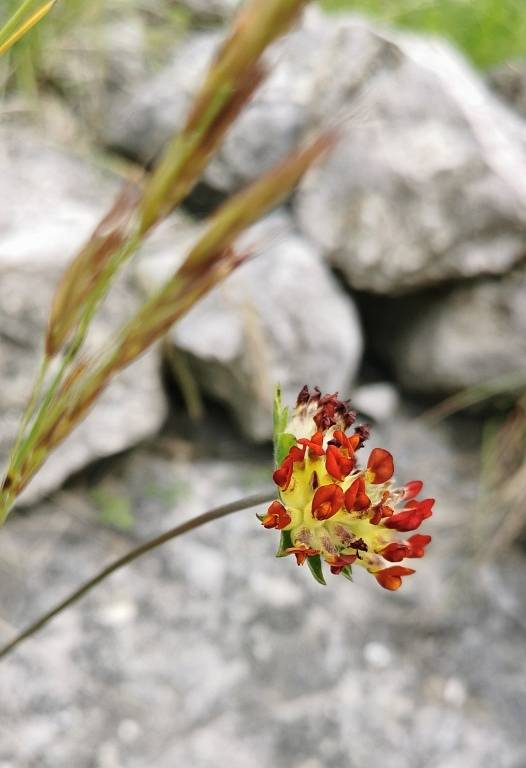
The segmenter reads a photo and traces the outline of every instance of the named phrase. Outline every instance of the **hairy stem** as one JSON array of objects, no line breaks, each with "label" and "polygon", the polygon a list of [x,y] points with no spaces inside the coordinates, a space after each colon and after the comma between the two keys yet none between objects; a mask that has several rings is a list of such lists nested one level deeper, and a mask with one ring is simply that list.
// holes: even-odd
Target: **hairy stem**
[{"label": "hairy stem", "polygon": [[169,541],[208,523],[236,512],[244,510],[270,501],[276,497],[274,492],[262,492],[215,508],[193,518],[134,548],[99,571],[96,575],[89,579],[67,597],[41,616],[16,636],[0,650],[0,659],[4,658],[25,640],[34,635],[54,618],[79,600],[110,575],[147,553]]}]

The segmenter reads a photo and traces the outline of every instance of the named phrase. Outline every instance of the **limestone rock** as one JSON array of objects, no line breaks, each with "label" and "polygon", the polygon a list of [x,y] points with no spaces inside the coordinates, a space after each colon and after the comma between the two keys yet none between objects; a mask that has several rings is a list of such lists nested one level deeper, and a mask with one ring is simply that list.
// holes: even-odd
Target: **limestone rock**
[{"label": "limestone rock", "polygon": [[[526,243],[526,176],[516,171],[526,165],[526,124],[493,93],[459,53],[442,41],[390,30],[349,14],[328,16],[313,8],[300,26],[272,49],[269,61],[273,68],[268,79],[230,131],[223,146],[204,173],[205,186],[220,194],[233,192],[287,155],[308,131],[341,122],[342,138],[328,159],[308,175],[295,199],[295,215],[301,231],[314,241],[354,288],[384,294],[401,294],[454,279],[506,273],[522,256]],[[103,143],[149,165],[180,126],[223,34],[208,31],[193,33],[175,49],[171,63],[131,94],[112,100],[102,131]]]},{"label": "limestone rock", "polygon": [[[170,337],[176,348],[182,352],[192,375],[201,389],[226,404],[235,416],[246,436],[256,441],[268,439],[272,431],[272,398],[275,384],[280,382],[286,400],[292,401],[305,383],[317,384],[325,391],[337,391],[347,396],[360,361],[362,346],[360,323],[352,299],[343,292],[315,249],[294,230],[288,213],[278,212],[249,230],[241,241],[256,248],[256,254],[190,311],[172,330]],[[139,269],[140,282],[150,290],[175,269],[191,237],[187,224],[178,217],[173,222],[173,237],[165,230],[166,246],[162,248],[159,241],[151,241],[156,254],[150,259],[147,249]]]},{"label": "limestone rock", "polygon": [[112,13],[108,8],[85,23],[65,30],[58,39],[50,39],[44,47],[41,66],[47,80],[52,82],[72,110],[89,130],[92,136],[97,135],[108,111],[117,97],[135,92],[148,77],[152,71],[151,53],[148,49],[148,27],[146,18],[137,11]]},{"label": "limestone rock", "polygon": [[377,27],[349,16],[342,16],[318,55],[317,97],[312,102],[314,123],[319,126],[341,117],[344,124],[342,140],[327,160],[308,175],[296,199],[296,214],[302,231],[319,244],[353,288],[384,294],[399,294],[453,279],[505,273],[523,256],[526,246],[526,175],[519,170],[526,166],[526,123],[492,94],[466,61],[448,43]]},{"label": "limestone rock", "polygon": [[[209,187],[221,192],[231,192],[256,177],[286,156],[296,145],[307,125],[307,106],[311,99],[314,85],[313,78],[319,43],[325,27],[318,24],[320,14],[307,14],[303,24],[274,46],[268,57],[270,75],[230,130],[223,146],[205,171],[204,180]],[[109,109],[103,132],[103,140],[108,146],[146,164],[151,163],[175,131],[182,127],[192,96],[196,93],[214,53],[225,34],[213,31],[193,33],[175,49],[172,61],[159,73],[130,95],[115,100],[115,106]]]},{"label": "limestone rock", "polygon": [[376,382],[372,383],[364,384],[353,390],[352,395],[352,406],[359,414],[372,419],[378,423],[386,422],[393,418],[399,405],[399,394],[395,387],[389,382]]},{"label": "limestone rock", "polygon": [[384,307],[371,308],[371,315],[379,322],[376,343],[393,364],[397,379],[407,391],[446,394],[482,384],[495,377],[524,373],[524,362],[526,358],[526,270],[522,268],[501,279],[482,279],[471,285],[462,285],[440,294]]}]

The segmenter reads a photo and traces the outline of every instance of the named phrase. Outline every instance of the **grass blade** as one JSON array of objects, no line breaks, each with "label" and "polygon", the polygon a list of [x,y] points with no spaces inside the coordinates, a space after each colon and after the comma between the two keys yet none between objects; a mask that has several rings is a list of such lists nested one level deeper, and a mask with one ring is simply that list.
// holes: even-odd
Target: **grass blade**
[{"label": "grass blade", "polygon": [[46,16],[56,3],[56,0],[50,0],[42,4],[25,19],[25,15],[34,4],[34,0],[26,0],[12,16],[0,31],[0,55],[4,54]]}]

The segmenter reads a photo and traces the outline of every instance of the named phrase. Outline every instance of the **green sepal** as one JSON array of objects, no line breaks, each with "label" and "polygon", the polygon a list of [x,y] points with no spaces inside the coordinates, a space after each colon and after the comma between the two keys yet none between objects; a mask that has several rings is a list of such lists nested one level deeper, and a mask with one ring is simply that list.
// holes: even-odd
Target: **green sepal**
[{"label": "green sepal", "polygon": [[287,455],[291,447],[296,444],[296,439],[294,435],[285,432],[289,417],[289,413],[288,408],[282,406],[280,385],[277,385],[275,391],[273,413],[274,436],[273,440],[274,444],[274,458],[275,466],[278,467]]},{"label": "green sepal", "polygon": [[314,555],[307,558],[309,568],[313,576],[317,582],[323,585],[327,585],[326,584],[323,573],[321,560],[320,555]]},{"label": "green sepal", "polygon": [[281,433],[277,438],[275,444],[275,457],[276,467],[278,467],[289,453],[291,447],[295,445],[297,441],[295,436],[289,433]]},{"label": "green sepal", "polygon": [[281,536],[280,541],[276,557],[283,557],[288,555],[285,549],[291,548],[293,545],[290,531],[281,530]]},{"label": "green sepal", "polygon": [[349,565],[343,568],[340,572],[344,577],[351,581],[353,581],[352,572],[352,567]]}]

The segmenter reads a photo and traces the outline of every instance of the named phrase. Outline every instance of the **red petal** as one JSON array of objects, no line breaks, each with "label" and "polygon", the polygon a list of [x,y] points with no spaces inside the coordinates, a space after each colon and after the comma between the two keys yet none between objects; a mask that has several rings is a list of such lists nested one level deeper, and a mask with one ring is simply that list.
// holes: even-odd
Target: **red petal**
[{"label": "red petal", "polygon": [[378,525],[381,521],[383,519],[387,517],[391,517],[394,513],[393,509],[382,503],[378,503],[373,509],[373,514],[370,520],[371,524]]},{"label": "red petal", "polygon": [[408,539],[409,551],[406,557],[413,558],[422,558],[425,554],[425,547],[429,544],[432,539],[431,535],[415,534]]},{"label": "red petal", "polygon": [[404,510],[419,509],[422,515],[422,519],[426,519],[432,516],[432,510],[435,500],[431,498],[419,501],[415,500],[411,501],[405,505]]},{"label": "red petal", "polygon": [[348,436],[348,441],[350,449],[354,451],[358,450],[360,448],[360,444],[362,439],[359,433],[356,433],[349,437]]},{"label": "red petal", "polygon": [[393,591],[397,590],[402,585],[402,576],[410,575],[416,572],[412,569],[401,566],[391,566],[389,567],[378,571],[373,574],[381,586],[386,589]]},{"label": "red petal", "polygon": [[273,472],[273,479],[276,485],[282,489],[280,490],[286,490],[289,486],[293,471],[293,466],[294,462],[299,462],[304,461],[305,447],[301,448],[297,446],[293,446],[279,467]]},{"label": "red petal", "polygon": [[342,490],[337,484],[330,484],[318,488],[315,493],[312,502],[312,514],[318,520],[324,520],[328,519],[337,513],[344,506],[344,495]]},{"label": "red petal", "polygon": [[432,515],[432,508],[434,503],[434,499],[426,499],[420,502],[411,501],[402,512],[395,514],[383,523],[388,528],[394,529],[402,532],[406,532],[414,530],[418,528],[424,519],[426,519]]},{"label": "red petal", "polygon": [[354,459],[346,457],[343,455],[340,449],[333,445],[329,445],[326,454],[326,468],[328,473],[337,480],[342,480],[352,471],[354,464]]},{"label": "red petal", "polygon": [[342,448],[348,452],[348,455],[352,457],[359,441],[358,439],[353,440],[353,438],[348,436],[341,430],[334,430],[334,439],[339,443]]},{"label": "red petal", "polygon": [[302,438],[298,440],[298,443],[308,448],[310,456],[321,456],[324,454],[323,443],[323,432],[318,431],[310,439],[306,438]]},{"label": "red petal", "polygon": [[267,515],[262,520],[262,524],[266,529],[277,528],[279,531],[291,523],[291,518],[286,508],[278,501],[273,501],[267,511]]},{"label": "red petal", "polygon": [[341,430],[335,430],[334,433],[334,437],[342,446],[347,447],[349,440],[348,436]]},{"label": "red petal", "polygon": [[326,557],[325,560],[330,566],[331,573],[336,575],[340,574],[342,569],[348,566],[353,564],[357,558],[357,555],[336,555],[332,557]]},{"label": "red petal", "polygon": [[424,519],[418,509],[408,510],[395,514],[387,519],[384,523],[385,527],[403,532],[406,532],[414,530],[418,528]]},{"label": "red petal", "polygon": [[273,472],[273,480],[278,487],[285,491],[289,486],[292,475],[293,467],[293,461],[291,456],[287,456],[279,467]]},{"label": "red petal", "polygon": [[350,486],[345,493],[345,507],[349,512],[356,511],[362,511],[369,508],[370,504],[370,499],[365,493],[365,480],[361,475]]},{"label": "red petal", "polygon": [[292,446],[290,450],[288,455],[292,460],[294,462],[303,462],[305,455],[305,447],[300,448],[297,446]]},{"label": "red petal", "polygon": [[287,554],[294,554],[296,558],[297,565],[303,565],[307,558],[314,555],[319,554],[318,550],[312,549],[307,544],[302,544],[295,547],[289,548],[285,550]]},{"label": "red petal", "polygon": [[390,562],[399,562],[403,560],[403,559],[409,555],[407,554],[410,550],[409,546],[400,542],[392,542],[383,549],[380,553],[384,558]]},{"label": "red petal", "polygon": [[404,500],[408,500],[413,499],[419,494],[423,487],[423,482],[418,480],[414,480],[416,481],[411,481],[405,484],[404,489]]},{"label": "red petal", "polygon": [[376,484],[384,483],[392,477],[394,473],[394,464],[392,455],[386,450],[379,448],[375,448],[371,453],[368,462],[368,468],[373,475],[373,483]]}]

